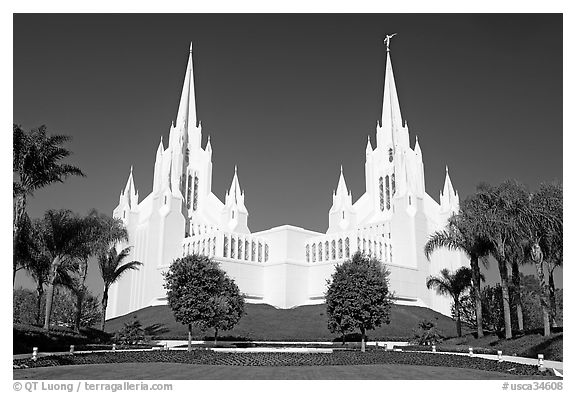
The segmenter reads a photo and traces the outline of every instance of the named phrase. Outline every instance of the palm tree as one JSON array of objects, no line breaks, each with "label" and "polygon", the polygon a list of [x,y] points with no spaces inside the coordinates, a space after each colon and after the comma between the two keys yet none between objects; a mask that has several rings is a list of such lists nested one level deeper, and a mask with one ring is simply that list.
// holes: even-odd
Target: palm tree
[{"label": "palm tree", "polygon": [[460,208],[461,212],[449,218],[447,226],[445,230],[437,231],[432,234],[426,244],[424,250],[426,258],[429,260],[432,252],[439,248],[444,248],[462,251],[469,257],[472,274],[473,289],[475,294],[477,329],[477,337],[483,337],[483,324],[481,294],[481,285],[482,275],[480,271],[479,263],[480,259],[486,267],[488,262],[487,257],[490,252],[490,244],[485,239],[481,237],[474,231],[470,221],[472,211],[465,213],[468,205],[474,203],[473,199],[469,198],[462,203]]},{"label": "palm tree", "polygon": [[119,280],[122,275],[129,270],[137,270],[142,264],[141,262],[133,261],[124,263],[130,252],[130,247],[123,248],[118,254],[116,247],[112,246],[108,250],[101,252],[98,256],[98,260],[101,274],[104,282],[104,286],[102,298],[102,309],[101,330],[104,332],[106,311],[108,299],[108,292],[111,285]]},{"label": "palm tree", "polygon": [[[63,135],[47,135],[45,125],[26,133],[20,126],[13,124],[13,131],[13,251],[16,258],[17,243],[25,214],[28,196],[33,196],[35,191],[55,182],[63,182],[65,178],[72,175],[85,176],[80,169],[74,166],[60,163],[72,153],[61,145],[69,141],[70,137]],[[15,281],[16,268],[13,277],[13,285]]]},{"label": "palm tree", "polygon": [[66,269],[70,269],[76,258],[82,257],[85,243],[85,230],[83,220],[70,210],[48,210],[41,221],[39,221],[39,235],[46,257],[51,261],[47,281],[48,288],[46,294],[46,308],[44,324],[44,329],[48,330],[50,326],[50,321],[54,291],[58,276]]},{"label": "palm tree", "polygon": [[447,268],[440,270],[440,276],[431,276],[427,278],[426,285],[428,289],[434,288],[439,295],[451,296],[454,302],[454,307],[456,315],[456,326],[458,338],[462,336],[460,313],[460,304],[461,296],[466,290],[472,286],[472,272],[470,268],[462,267],[452,274]]}]

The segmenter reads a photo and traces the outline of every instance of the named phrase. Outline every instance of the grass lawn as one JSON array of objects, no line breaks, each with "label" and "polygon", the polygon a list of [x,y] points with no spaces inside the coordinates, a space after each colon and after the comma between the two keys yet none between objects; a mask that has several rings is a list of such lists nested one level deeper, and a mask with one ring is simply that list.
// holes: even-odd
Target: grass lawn
[{"label": "grass lawn", "polygon": [[210,365],[196,365],[173,363],[125,363],[119,364],[79,365],[14,370],[13,376],[15,380],[28,379],[42,380],[46,379],[59,380],[147,380],[196,380],[200,379],[217,380],[237,379],[244,380],[283,379],[312,380],[335,379],[349,380],[358,379],[371,380],[394,379],[406,380],[425,379],[439,380],[460,379],[482,379],[486,380],[497,379],[542,379],[537,376],[521,376],[489,371],[459,368],[430,366],[420,366],[391,364],[365,365],[309,366],[286,366],[262,367]]},{"label": "grass lawn", "polygon": [[[244,337],[252,340],[321,341],[331,341],[339,336],[327,330],[326,304],[296,307],[292,309],[277,309],[269,305],[261,304],[246,304],[245,309],[246,313],[233,330],[220,332],[218,336],[225,336]],[[455,325],[452,319],[430,309],[421,307],[395,305],[391,307],[390,324],[382,326],[373,331],[368,332],[369,339],[399,339],[412,337],[412,332],[421,320],[426,319],[435,323],[437,328],[446,336],[456,336]],[[187,338],[187,327],[177,322],[168,306],[151,306],[107,321],[106,332],[114,332],[123,328],[124,323],[131,322],[136,317],[144,328],[153,327],[156,332],[152,335],[169,338]],[[194,330],[193,334],[197,340],[214,334],[210,331],[204,332]]]}]

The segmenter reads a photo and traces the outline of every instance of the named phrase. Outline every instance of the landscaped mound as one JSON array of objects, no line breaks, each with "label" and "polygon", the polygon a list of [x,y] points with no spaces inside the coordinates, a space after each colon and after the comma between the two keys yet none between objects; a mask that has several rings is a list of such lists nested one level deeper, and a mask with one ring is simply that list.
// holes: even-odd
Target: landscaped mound
[{"label": "landscaped mound", "polygon": [[371,350],[364,353],[356,351],[336,351],[332,353],[224,353],[207,350],[181,351],[171,351],[156,350],[148,351],[114,352],[42,357],[35,362],[30,359],[13,361],[15,366],[41,367],[67,365],[117,363],[135,363],[152,362],[181,363],[203,365],[254,366],[320,366],[343,365],[396,364],[468,368],[519,375],[553,377],[553,373],[549,371],[540,372],[536,366],[525,365],[508,362],[498,362],[493,360],[455,355],[401,352],[392,352],[381,350]]},{"label": "landscaped mound", "polygon": [[[218,336],[228,336],[236,339],[245,338],[252,340],[299,341],[328,341],[337,340],[339,336],[329,331],[327,327],[326,304],[296,307],[292,309],[277,309],[269,305],[261,304],[245,304],[246,313],[235,327],[229,331],[220,332]],[[412,338],[414,330],[422,319],[431,320],[444,337],[456,336],[455,324],[452,319],[428,308],[412,306],[393,305],[391,309],[390,324],[382,326],[372,331],[367,332],[370,340],[391,340],[406,341]],[[161,339],[187,339],[187,327],[175,321],[173,314],[168,306],[154,306],[144,308],[126,315],[109,320],[106,325],[106,332],[115,332],[122,329],[125,323],[131,323],[136,317],[144,327],[157,326],[158,333],[154,337]],[[213,333],[209,331],[205,332],[193,330],[193,338],[202,340]]]},{"label": "landscaped mound", "polygon": [[47,331],[40,327],[30,325],[18,324],[13,324],[13,354],[32,353],[33,347],[38,347],[42,352],[55,351],[68,351],[71,345],[75,345],[76,349],[80,351],[85,345],[107,342],[110,336],[96,329],[81,329],[81,334],[76,333],[68,329],[63,328]]}]

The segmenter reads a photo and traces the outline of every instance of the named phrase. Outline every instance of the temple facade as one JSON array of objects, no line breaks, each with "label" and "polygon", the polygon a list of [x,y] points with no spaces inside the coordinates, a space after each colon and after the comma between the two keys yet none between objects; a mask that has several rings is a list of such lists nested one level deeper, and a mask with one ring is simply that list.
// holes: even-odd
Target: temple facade
[{"label": "temple facade", "polygon": [[153,191],[140,201],[131,172],[112,215],[123,220],[129,232],[130,259],[141,261],[144,265],[137,271],[130,271],[111,288],[106,318],[122,315],[150,305],[166,304],[162,272],[166,270],[174,259],[193,253],[211,256],[233,278],[249,303],[265,303],[280,308],[323,303],[326,284],[336,265],[348,259],[357,251],[378,258],[390,271],[390,284],[397,303],[426,307],[450,315],[450,299],[425,288],[428,275],[437,275],[443,267],[453,270],[468,264],[464,254],[440,249],[428,261],[422,250],[431,232],[444,227],[449,216],[458,211],[459,199],[446,168],[445,183],[438,202],[426,193],[422,150],[417,139],[414,147],[410,147],[408,126],[402,117],[388,48],[386,61],[382,116],[376,123],[375,143],[368,137],[365,153],[365,193],[354,202],[346,184],[342,167],[328,214],[328,230],[322,233],[288,225],[253,233],[248,228],[248,212],[236,167],[224,202],[212,193],[212,148],[209,136],[205,146],[201,146],[202,128],[196,110],[192,47],[191,45],[176,121],[172,123],[167,144],[160,137],[153,173]]}]

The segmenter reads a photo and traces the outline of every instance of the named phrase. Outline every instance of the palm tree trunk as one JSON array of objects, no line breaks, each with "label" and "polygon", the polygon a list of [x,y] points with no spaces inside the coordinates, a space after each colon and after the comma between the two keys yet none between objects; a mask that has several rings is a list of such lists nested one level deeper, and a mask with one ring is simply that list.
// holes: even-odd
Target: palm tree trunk
[{"label": "palm tree trunk", "polygon": [[361,333],[361,352],[365,352],[365,345],[366,338],[364,325],[360,327]]},{"label": "palm tree trunk", "polygon": [[550,312],[551,322],[553,327],[557,327],[557,322],[556,318],[557,310],[556,296],[555,291],[556,291],[555,284],[553,276],[553,269],[551,269],[549,273],[548,279],[548,283],[550,302]]},{"label": "palm tree trunk", "polygon": [[514,303],[516,308],[518,324],[518,331],[524,331],[523,316],[523,312],[521,294],[521,286],[520,279],[519,266],[517,261],[513,261],[512,266],[512,280],[514,288]]},{"label": "palm tree trunk", "polygon": [[459,301],[456,297],[454,300],[454,306],[456,314],[456,325],[457,335],[458,337],[462,337],[461,321],[460,310],[460,306]]},{"label": "palm tree trunk", "polygon": [[20,194],[16,196],[13,208],[13,254],[14,258],[13,265],[13,286],[14,288],[16,274],[19,269],[18,266],[19,261],[16,258],[17,240],[20,234],[21,223],[25,212],[26,202],[26,194]]},{"label": "palm tree trunk", "polygon": [[191,345],[192,339],[192,325],[190,324],[188,324],[188,351],[189,353],[192,349],[192,343]]},{"label": "palm tree trunk", "polygon": [[542,309],[542,313],[544,330],[544,336],[550,336],[549,301],[548,296],[549,294],[547,286],[546,279],[544,274],[543,259],[543,255],[537,242],[532,247],[532,258],[535,263],[540,284],[540,301]]},{"label": "palm tree trunk", "polygon": [[38,284],[37,289],[37,295],[36,316],[36,322],[39,326],[41,323],[41,308],[42,298],[44,291],[43,284]]},{"label": "palm tree trunk", "polygon": [[483,331],[482,300],[481,297],[481,278],[478,257],[473,255],[470,262],[472,273],[473,285],[473,289],[475,297],[476,314],[477,330],[477,337],[479,338],[484,336]]},{"label": "palm tree trunk", "polygon": [[52,262],[51,268],[48,281],[48,288],[46,294],[46,298],[45,317],[43,329],[49,330],[53,299],[55,286],[54,284],[57,274],[58,269],[62,261],[60,257],[56,257]]},{"label": "palm tree trunk", "polygon": [[103,292],[102,301],[101,303],[102,305],[101,327],[101,330],[104,331],[105,329],[105,323],[106,311],[108,299],[108,288],[106,285]]},{"label": "palm tree trunk", "polygon": [[509,281],[508,274],[507,265],[506,261],[498,261],[500,277],[501,279],[502,294],[503,304],[505,335],[506,338],[512,338],[511,319],[510,301],[508,279]]}]

